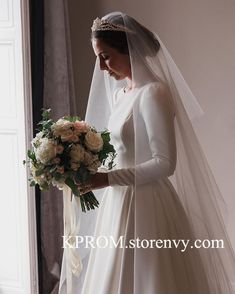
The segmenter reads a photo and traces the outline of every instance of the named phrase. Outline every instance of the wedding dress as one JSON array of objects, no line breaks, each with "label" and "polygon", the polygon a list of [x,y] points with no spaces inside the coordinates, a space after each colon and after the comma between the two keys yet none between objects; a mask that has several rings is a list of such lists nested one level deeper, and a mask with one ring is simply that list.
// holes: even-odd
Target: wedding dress
[{"label": "wedding dress", "polygon": [[134,249],[124,247],[129,245],[128,241],[134,238],[134,191],[133,187],[134,181],[134,175],[133,168],[134,164],[133,139],[134,135],[133,122],[133,106],[138,107],[143,137],[147,136],[149,140],[143,140],[144,143],[149,142],[143,148],[148,151],[142,159],[140,164],[136,167],[138,176],[141,180],[141,196],[145,198],[141,222],[143,236],[138,236],[142,240],[177,240],[181,239],[193,241],[193,236],[186,215],[176,192],[168,177],[173,175],[176,158],[174,127],[174,112],[170,103],[165,86],[158,82],[149,84],[126,93],[121,89],[116,92],[115,103],[110,118],[108,127],[112,135],[112,140],[117,152],[116,165],[115,170],[109,172],[110,187],[106,188],[99,208],[94,238],[112,236],[116,243],[122,235],[125,241],[124,246],[110,248],[110,247],[99,248],[98,246],[92,249],[89,261],[84,284],[81,293],[76,288],[76,280],[73,285],[73,293],[90,294],[126,294],[137,293],[136,287],[138,287],[138,293],[156,294],[210,294],[215,293],[208,288],[205,272],[196,249],[189,248],[184,251],[184,247],[174,248],[138,248],[142,261],[141,267],[136,268],[134,254]]}]

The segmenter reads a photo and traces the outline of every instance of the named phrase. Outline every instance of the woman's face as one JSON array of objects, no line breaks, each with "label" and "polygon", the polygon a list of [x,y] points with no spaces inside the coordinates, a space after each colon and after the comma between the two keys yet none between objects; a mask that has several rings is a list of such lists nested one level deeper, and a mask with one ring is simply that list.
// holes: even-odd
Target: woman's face
[{"label": "woman's face", "polygon": [[103,70],[107,70],[110,76],[114,77],[117,80],[121,80],[127,78],[131,79],[131,68],[130,64],[129,55],[120,53],[117,49],[111,47],[106,44],[100,39],[93,38],[92,40],[92,44],[95,55],[99,58],[100,65],[100,69]]}]

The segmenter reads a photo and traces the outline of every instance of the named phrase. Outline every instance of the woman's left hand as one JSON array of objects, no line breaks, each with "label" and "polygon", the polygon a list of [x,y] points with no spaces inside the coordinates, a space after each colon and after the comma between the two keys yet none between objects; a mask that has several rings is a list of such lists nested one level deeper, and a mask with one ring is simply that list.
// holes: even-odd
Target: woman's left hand
[{"label": "woman's left hand", "polygon": [[84,194],[92,190],[100,189],[109,186],[108,177],[108,173],[96,173],[92,178],[90,183],[89,184],[84,186],[85,185],[78,184],[78,188],[81,194]]}]

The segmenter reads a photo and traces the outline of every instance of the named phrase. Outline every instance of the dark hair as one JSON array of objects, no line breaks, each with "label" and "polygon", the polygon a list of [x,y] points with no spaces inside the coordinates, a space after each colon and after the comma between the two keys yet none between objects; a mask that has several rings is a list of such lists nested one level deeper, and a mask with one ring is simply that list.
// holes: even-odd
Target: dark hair
[{"label": "dark hair", "polygon": [[[144,57],[149,56],[151,57],[156,55],[160,48],[160,44],[159,42],[153,33],[134,19],[128,15],[128,17],[131,21],[138,29],[138,31],[133,33],[133,35],[138,43],[140,52]],[[100,39],[109,46],[116,49],[118,51],[123,54],[129,54],[127,36],[126,32],[120,31],[113,31],[105,30],[103,31],[93,31],[91,34],[91,39],[95,38]],[[105,18],[108,22],[126,27],[124,24],[122,15],[116,15],[111,17]],[[144,41],[138,37],[138,32],[145,36]],[[150,51],[146,52],[145,43],[149,44]],[[133,28],[127,28],[131,30]]]},{"label": "dark hair", "polygon": [[127,38],[126,33],[121,31],[93,31],[91,35],[91,39],[96,38],[96,39],[100,39],[106,44],[111,47],[116,49],[119,52],[123,54],[129,54]]}]

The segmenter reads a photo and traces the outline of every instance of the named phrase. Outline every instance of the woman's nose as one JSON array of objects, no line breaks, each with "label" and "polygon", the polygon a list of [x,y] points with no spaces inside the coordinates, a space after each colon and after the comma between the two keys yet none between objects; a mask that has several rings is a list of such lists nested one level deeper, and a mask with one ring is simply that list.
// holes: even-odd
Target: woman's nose
[{"label": "woman's nose", "polygon": [[100,60],[100,70],[104,70],[107,69],[107,66],[102,58]]}]

